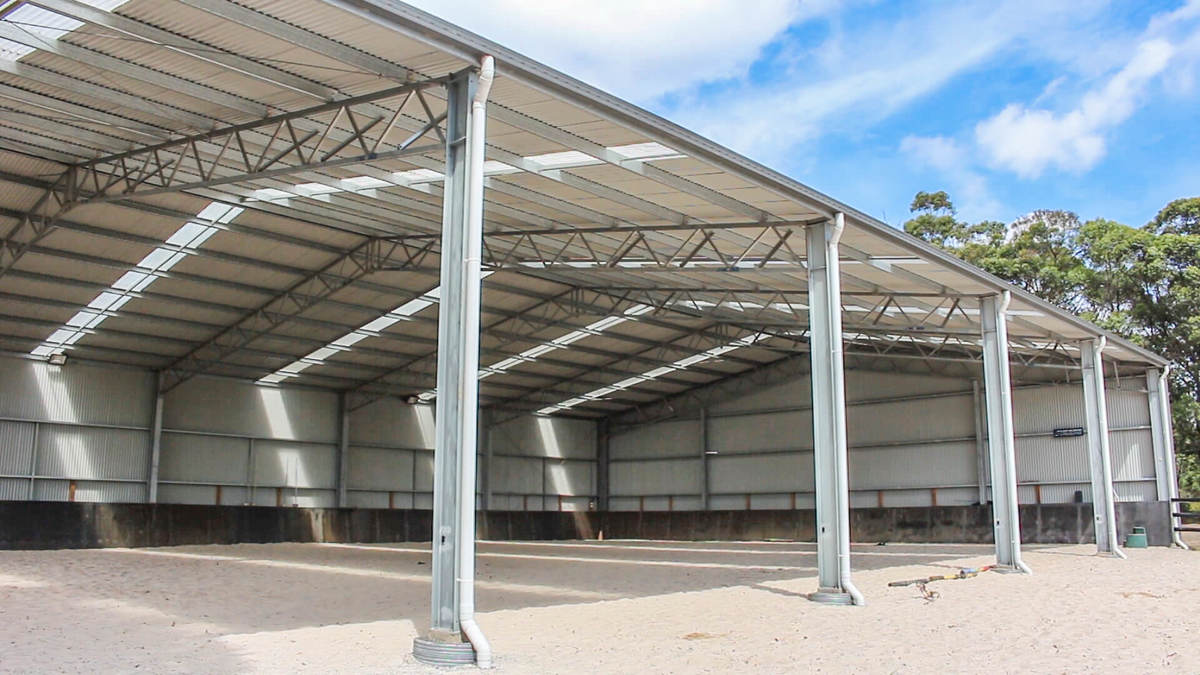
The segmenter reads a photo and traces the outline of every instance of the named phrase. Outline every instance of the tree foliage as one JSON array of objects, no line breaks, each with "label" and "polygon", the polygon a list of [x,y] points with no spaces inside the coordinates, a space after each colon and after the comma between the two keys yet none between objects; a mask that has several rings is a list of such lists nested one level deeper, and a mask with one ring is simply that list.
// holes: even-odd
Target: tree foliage
[{"label": "tree foliage", "polygon": [[943,191],[932,193],[918,192],[911,205],[913,216],[904,226],[906,231],[929,242],[1172,360],[1171,383],[1176,448],[1179,458],[1181,489],[1200,495],[1200,269],[1200,198],[1179,199],[1168,204],[1144,227],[1133,227],[1102,218],[1082,223],[1075,213],[1041,209],[1008,225],[990,220],[973,224],[959,220],[950,197]]}]

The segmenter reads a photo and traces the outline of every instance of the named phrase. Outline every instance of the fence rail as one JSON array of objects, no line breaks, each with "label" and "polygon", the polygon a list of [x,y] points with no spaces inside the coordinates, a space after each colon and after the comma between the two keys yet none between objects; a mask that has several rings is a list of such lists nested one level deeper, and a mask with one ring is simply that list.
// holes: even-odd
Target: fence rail
[{"label": "fence rail", "polygon": [[[1182,519],[1187,518],[1200,519],[1200,510],[1192,511],[1190,510],[1186,511],[1181,508],[1178,510],[1173,510],[1172,515],[1173,519],[1178,519],[1174,525],[1173,529],[1177,532],[1200,532],[1200,524],[1183,524]],[[1200,498],[1171,498],[1170,501],[1173,505],[1190,504],[1200,504]]]}]

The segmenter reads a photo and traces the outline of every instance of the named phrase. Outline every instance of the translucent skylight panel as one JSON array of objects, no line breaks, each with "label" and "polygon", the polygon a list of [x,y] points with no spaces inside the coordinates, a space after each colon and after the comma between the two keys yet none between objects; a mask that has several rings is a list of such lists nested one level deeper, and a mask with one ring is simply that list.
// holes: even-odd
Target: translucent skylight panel
[{"label": "translucent skylight panel", "polygon": [[9,60],[14,61],[36,50],[31,47],[5,39],[0,38],[0,57]]},{"label": "translucent skylight panel", "polygon": [[54,12],[30,5],[24,4],[6,15],[3,20],[17,25],[24,31],[34,35],[51,41],[55,41],[65,34],[83,25],[78,21]]},{"label": "translucent skylight panel", "polygon": [[[106,290],[98,294],[86,307],[71,318],[66,325],[75,331],[59,329],[30,353],[36,356],[48,356],[79,340],[84,334],[80,329],[94,328],[108,317],[103,312],[116,312],[133,297],[128,294],[142,291],[156,279],[156,275],[134,269],[125,272]],[[191,219],[180,227],[163,243],[186,250],[194,250],[219,230],[215,226]],[[165,272],[187,256],[186,252],[160,247],[155,248],[138,263],[137,268]],[[241,213],[244,209],[211,202],[196,217],[210,223],[227,223]],[[101,6],[107,3],[113,7],[122,3],[110,0],[98,0],[90,4]]]},{"label": "translucent skylight panel", "polygon": [[275,188],[262,188],[254,190],[254,198],[260,200],[267,201],[293,198],[294,194]]},{"label": "translucent skylight panel", "polygon": [[409,301],[393,310],[392,313],[404,316],[410,316],[434,304],[434,301],[421,298],[418,298],[413,300]]},{"label": "translucent skylight panel", "polygon": [[167,239],[165,243],[175,246],[185,247],[207,230],[212,228],[196,222],[188,222]]},{"label": "translucent skylight panel", "polygon": [[[83,25],[79,21],[54,12],[30,5],[23,4],[5,15],[2,19],[33,35],[48,41],[55,41],[67,33]],[[35,47],[0,38],[0,58],[15,60],[35,51]],[[128,0],[83,0],[84,3],[109,12],[123,4]]]},{"label": "translucent skylight panel", "polygon": [[571,166],[583,166],[602,163],[599,159],[578,151],[571,150],[531,156],[524,158],[544,168],[561,168]]},{"label": "translucent skylight panel", "polygon": [[341,180],[347,190],[377,189],[393,185],[392,183],[370,176],[357,176]]},{"label": "translucent skylight panel", "polygon": [[627,389],[637,384],[655,379],[676,370],[682,370],[701,362],[714,358],[719,355],[739,348],[752,345],[771,336],[764,334],[758,334],[736,340],[728,344],[676,361],[670,365],[658,367],[642,374],[627,378],[610,385],[538,410],[536,414],[547,415],[573,407],[588,400],[594,400],[619,390]]},{"label": "translucent skylight panel", "polygon": [[307,355],[305,358],[310,360],[323,361],[339,351],[338,349],[330,347],[323,347]]},{"label": "translucent skylight panel", "polygon": [[322,183],[311,182],[309,183],[298,184],[294,186],[295,190],[304,194],[326,194],[340,191],[339,188]]},{"label": "translucent skylight panel", "polygon": [[402,183],[431,182],[440,181],[444,179],[444,175],[438,172],[424,168],[393,173],[393,177]]},{"label": "translucent skylight panel", "polygon": [[516,167],[494,160],[485,160],[483,170],[485,176],[506,174],[522,171]]},{"label": "translucent skylight panel", "polygon": [[330,345],[348,348],[361,341],[366,338],[371,337],[368,334],[355,332],[351,332],[331,342]]},{"label": "translucent skylight panel", "polygon": [[385,315],[363,325],[359,330],[377,333],[382,331],[400,321],[402,319]]},{"label": "translucent skylight panel", "polygon": [[626,159],[652,160],[657,159],[680,158],[686,156],[657,142],[647,142],[620,146],[608,147],[609,150]]}]

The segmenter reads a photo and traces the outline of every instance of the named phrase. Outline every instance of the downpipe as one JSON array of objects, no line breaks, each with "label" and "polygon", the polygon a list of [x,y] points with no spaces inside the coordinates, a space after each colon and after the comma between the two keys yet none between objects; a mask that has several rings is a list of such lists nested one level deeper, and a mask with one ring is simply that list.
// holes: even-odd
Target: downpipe
[{"label": "downpipe", "polygon": [[[471,105],[471,126],[467,151],[468,191],[465,239],[466,244],[464,290],[467,307],[478,307],[481,293],[481,271],[483,220],[482,208],[485,146],[486,104],[495,73],[494,58],[488,54],[481,58],[478,81]],[[492,648],[474,617],[475,610],[474,591],[475,562],[476,510],[475,498],[476,452],[471,451],[460,458],[459,485],[460,502],[459,509],[459,620],[462,633],[474,649],[477,668],[488,669],[492,667]],[[478,386],[473,376],[478,370],[479,333],[477,324],[474,330],[468,330],[463,369],[473,377],[463,379],[463,386]],[[464,415],[460,438],[468,438],[477,436],[478,410],[475,404]]]},{"label": "downpipe", "polygon": [[[1106,501],[1110,508],[1105,513],[1105,526],[1111,542],[1112,552],[1115,557],[1122,559],[1127,559],[1127,555],[1121,550],[1115,519],[1115,494],[1112,489]],[[1104,375],[1102,355],[1107,346],[1107,336],[1100,335],[1096,343],[1096,356],[1094,365],[1097,391],[1104,397]],[[1108,439],[1102,439],[1102,470],[1105,482],[1110,488],[1113,486],[1110,455]],[[1106,407],[1098,411],[1105,416],[1107,424],[1107,412]]]},{"label": "downpipe", "polygon": [[[1001,362],[1004,368],[1004,379],[1005,387],[1008,393],[1007,404],[1011,410],[1012,405],[1011,394],[1012,389],[1008,374],[1007,331],[1007,312],[1011,304],[1012,297],[1010,291],[1006,290],[1001,293],[999,302],[997,306],[997,331],[1004,330],[1004,337],[1005,353]],[[1023,560],[1020,553],[1020,542],[1019,527],[1012,527],[1010,546],[1014,554],[1014,566],[1017,570],[1026,574],[1033,574],[1032,570]],[[1009,519],[1011,523],[1019,523],[1019,517],[1018,506],[1015,493],[1010,508]],[[1016,476],[1015,459],[1007,467],[1009,475]],[[1013,431],[1010,429],[1006,432],[1011,436]]]},{"label": "downpipe", "polygon": [[[866,604],[864,596],[851,581],[848,473],[848,462],[845,432],[846,422],[844,380],[834,377],[836,428],[840,430],[835,467],[838,483],[839,497],[842,507],[838,509],[838,560],[839,578],[842,588],[850,597],[854,605],[861,606]],[[830,303],[834,337],[830,342],[832,364],[839,368],[844,368],[840,295],[840,269],[839,244],[845,228],[845,218],[843,213],[837,212],[826,245],[826,264],[831,281],[836,280],[838,291],[836,295],[831,293]]]},{"label": "downpipe", "polygon": [[[1168,510],[1169,514],[1178,504],[1170,500],[1179,496],[1178,489],[1175,452],[1173,438],[1173,427],[1172,412],[1169,400],[1169,375],[1171,366],[1168,364],[1162,368],[1159,378],[1159,392],[1160,410],[1156,413],[1162,416],[1164,427],[1164,441],[1169,449],[1167,470],[1169,483],[1168,492]],[[1172,541],[1174,545],[1186,551],[1192,549],[1182,540],[1181,533],[1174,529],[1181,520],[1171,516],[1169,522],[1172,534]]]}]

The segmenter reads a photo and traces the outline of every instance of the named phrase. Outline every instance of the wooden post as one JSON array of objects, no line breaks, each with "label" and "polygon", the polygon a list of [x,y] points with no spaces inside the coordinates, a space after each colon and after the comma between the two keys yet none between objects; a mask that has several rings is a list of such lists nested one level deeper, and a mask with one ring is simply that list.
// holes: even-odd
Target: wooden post
[{"label": "wooden post", "polygon": [[388,491],[388,509],[395,509],[394,505],[395,491]]},{"label": "wooden post", "polygon": [[275,490],[276,494],[275,507],[282,507],[283,492],[281,487],[276,487]]},{"label": "wooden post", "polygon": [[938,506],[937,492],[937,488],[930,488],[931,496],[931,505],[935,507]]},{"label": "wooden post", "polygon": [[884,507],[884,490],[877,490],[877,505],[880,509]]},{"label": "wooden post", "polygon": [[68,502],[74,502],[76,493],[77,485],[75,480],[70,480],[68,488]]},{"label": "wooden post", "polygon": [[751,510],[752,495],[748,493],[745,496],[745,510]]},{"label": "wooden post", "polygon": [[215,504],[220,506],[222,499],[222,485],[215,485]]},{"label": "wooden post", "polygon": [[1042,504],[1041,485],[1039,484],[1034,484],[1035,492],[1035,500],[1036,504]]}]

